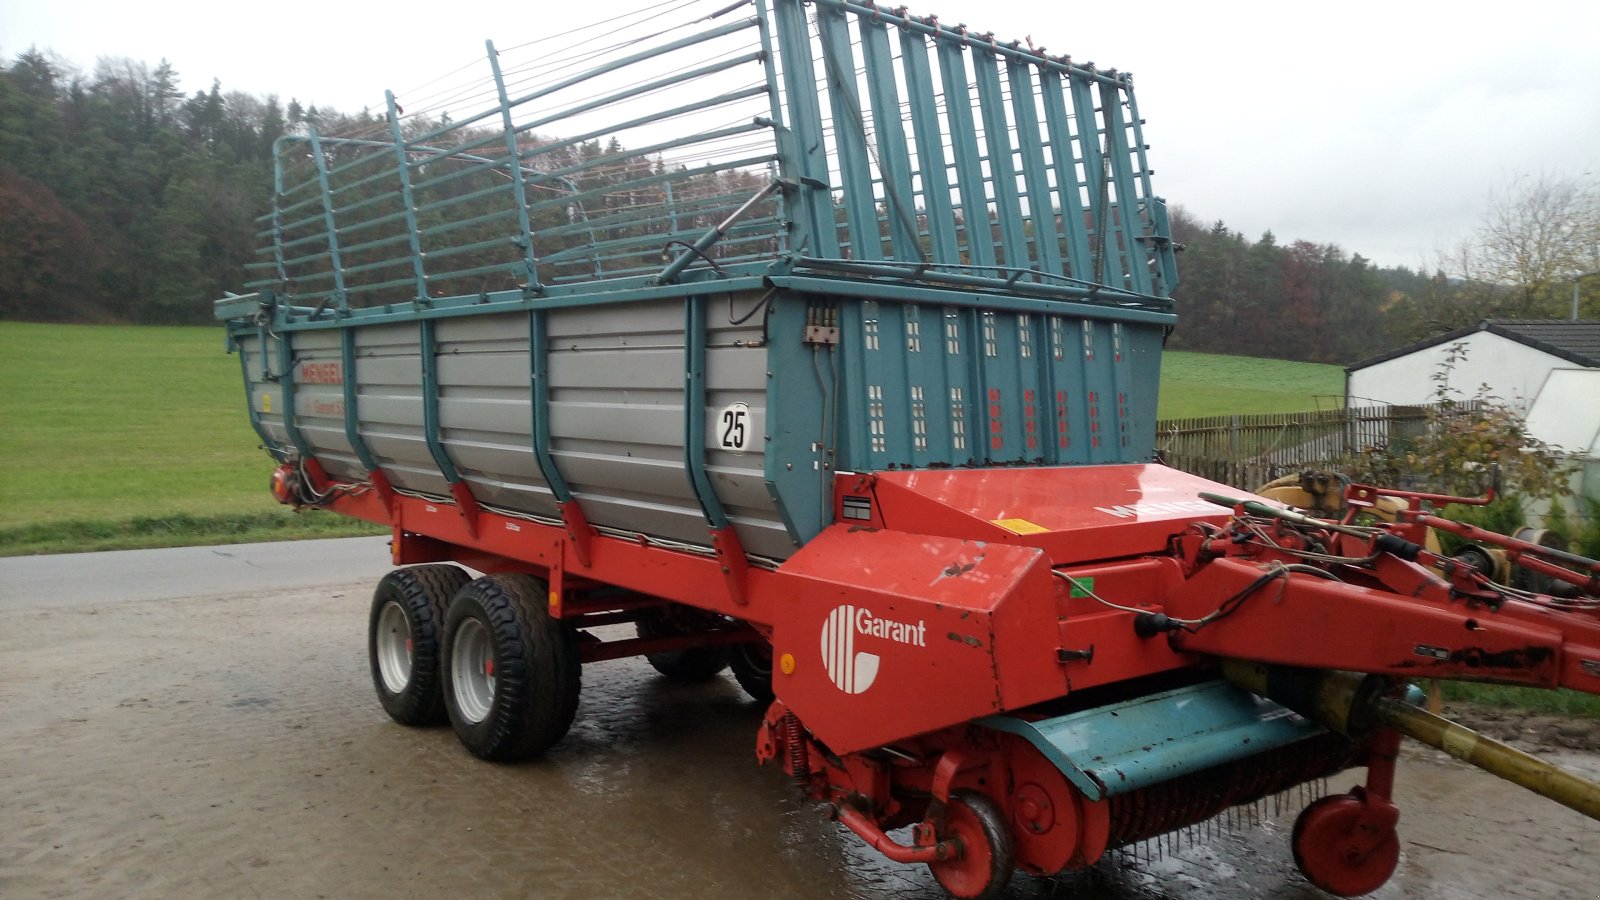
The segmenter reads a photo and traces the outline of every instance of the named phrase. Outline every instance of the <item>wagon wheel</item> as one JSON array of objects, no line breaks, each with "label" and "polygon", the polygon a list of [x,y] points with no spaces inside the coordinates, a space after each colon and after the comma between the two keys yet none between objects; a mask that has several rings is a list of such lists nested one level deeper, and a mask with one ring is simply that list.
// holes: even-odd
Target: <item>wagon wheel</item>
[{"label": "wagon wheel", "polygon": [[392,720],[405,725],[430,725],[445,722],[439,667],[440,643],[447,608],[453,595],[470,580],[466,572],[454,565],[425,565],[391,571],[377,584],[369,615],[368,647],[371,675],[380,703]]},{"label": "wagon wheel", "polygon": [[[696,683],[706,681],[715,676],[728,666],[728,655],[724,647],[692,647],[646,654],[646,659],[653,668],[668,680],[681,683]],[[703,626],[707,628],[725,623],[720,617],[690,609],[674,609],[668,607],[662,610],[651,610],[636,621],[636,632],[640,638],[655,638],[692,634]]]},{"label": "wagon wheel", "polygon": [[1371,836],[1362,834],[1358,827],[1364,810],[1362,800],[1349,794],[1340,794],[1321,798],[1305,808],[1297,819],[1292,834],[1291,845],[1295,861],[1302,874],[1314,885],[1327,893],[1345,897],[1359,896],[1372,892],[1387,882],[1398,865],[1400,849],[1397,833],[1392,827],[1385,827],[1374,843]]},{"label": "wagon wheel", "polygon": [[963,900],[990,900],[1004,891],[1015,866],[1013,841],[1003,816],[993,801],[976,791],[960,790],[951,792],[939,836],[941,840],[956,840],[962,850],[958,857],[928,864],[933,876],[950,895]]},{"label": "wagon wheel", "polygon": [[475,579],[458,593],[446,616],[443,663],[445,705],[458,739],[474,754],[494,761],[512,761],[542,752],[565,736],[577,710],[581,673],[575,633],[571,627],[551,617],[544,602],[546,592],[543,583],[528,575],[504,574]]},{"label": "wagon wheel", "polygon": [[748,695],[762,705],[769,705],[775,697],[772,682],[772,649],[770,643],[763,642],[735,645],[728,650],[730,668],[736,680]]}]

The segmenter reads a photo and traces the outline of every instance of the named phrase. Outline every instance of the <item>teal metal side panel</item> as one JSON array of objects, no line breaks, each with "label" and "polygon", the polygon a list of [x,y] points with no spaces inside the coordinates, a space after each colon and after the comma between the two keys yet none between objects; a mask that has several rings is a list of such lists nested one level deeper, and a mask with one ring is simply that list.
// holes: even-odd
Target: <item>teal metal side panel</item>
[{"label": "teal metal side panel", "polygon": [[852,472],[911,467],[1148,462],[1154,452],[1154,416],[1159,376],[1159,355],[1165,324],[1125,320],[1118,310],[1093,305],[1051,304],[1056,313],[951,308],[932,303],[835,298],[839,308],[842,416],[839,426],[839,468]]},{"label": "teal metal side panel", "polygon": [[822,298],[784,292],[774,297],[767,323],[766,407],[783,412],[770,417],[766,423],[765,481],[767,489],[796,547],[813,538],[831,518],[831,483],[835,454],[829,451],[836,443],[835,428],[838,400],[837,379],[838,367],[837,346],[802,343],[811,312],[819,310]]},{"label": "teal metal side panel", "polygon": [[1322,734],[1324,729],[1284,707],[1218,680],[1058,717],[1032,722],[1009,716],[994,716],[979,721],[982,725],[1024,737],[1055,764],[1092,801],[1133,791]]}]

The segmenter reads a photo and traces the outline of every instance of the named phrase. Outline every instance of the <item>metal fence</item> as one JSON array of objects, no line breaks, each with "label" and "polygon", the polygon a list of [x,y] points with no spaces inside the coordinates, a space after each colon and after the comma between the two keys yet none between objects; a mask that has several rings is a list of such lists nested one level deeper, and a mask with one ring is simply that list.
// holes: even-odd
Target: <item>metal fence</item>
[{"label": "metal fence", "polygon": [[1279,476],[1305,468],[1324,466],[1365,451],[1391,449],[1423,433],[1436,409],[1430,405],[1410,406],[1378,406],[1273,414],[1220,416],[1163,420],[1157,426],[1157,447],[1163,461],[1172,467],[1249,491]]}]

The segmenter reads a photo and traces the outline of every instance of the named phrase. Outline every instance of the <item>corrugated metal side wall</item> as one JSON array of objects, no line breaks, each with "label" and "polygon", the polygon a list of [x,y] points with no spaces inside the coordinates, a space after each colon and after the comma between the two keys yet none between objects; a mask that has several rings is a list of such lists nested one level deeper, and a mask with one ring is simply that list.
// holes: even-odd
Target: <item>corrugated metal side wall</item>
[{"label": "corrugated metal side wall", "polygon": [[[363,481],[370,461],[396,488],[446,498],[459,478],[481,505],[556,519],[558,493],[546,480],[558,474],[591,523],[661,539],[706,547],[711,523],[726,514],[748,552],[781,560],[818,532],[831,517],[830,483],[834,471],[1134,462],[1151,458],[1162,324],[1110,309],[1078,304],[1035,304],[1036,311],[833,297],[794,291],[708,292],[696,296],[481,313],[269,333],[262,329],[238,335],[252,404],[265,440],[315,456],[335,479]],[[806,327],[823,307],[840,326],[837,342],[807,340]],[[549,459],[542,466],[535,441],[547,432]],[[703,356],[704,382],[688,376]],[[703,417],[685,415],[693,403],[703,403]],[[285,396],[295,413],[285,422]]]}]

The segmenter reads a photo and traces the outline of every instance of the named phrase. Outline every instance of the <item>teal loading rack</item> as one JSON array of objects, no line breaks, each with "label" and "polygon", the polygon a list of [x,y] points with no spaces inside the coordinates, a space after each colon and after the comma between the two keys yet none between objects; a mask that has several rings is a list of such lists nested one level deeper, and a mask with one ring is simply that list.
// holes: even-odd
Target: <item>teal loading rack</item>
[{"label": "teal loading rack", "polygon": [[[904,468],[1137,462],[1151,458],[1161,342],[1175,320],[1169,295],[1177,276],[1163,201],[1154,195],[1131,77],[905,12],[838,0],[753,0],[724,6],[688,2],[668,20],[647,11],[619,16],[593,41],[552,36],[519,48],[488,47],[488,81],[435,89],[421,102],[387,93],[383,114],[288,136],[276,144],[275,193],[250,294],[216,304],[243,359],[253,423],[275,457],[317,458],[333,476],[357,482],[382,469],[397,488],[550,518],[571,500],[616,511],[589,518],[692,543],[730,523],[754,554],[782,558],[831,519],[831,473]],[[734,449],[717,428],[736,406],[754,443]],[[582,360],[602,359],[643,373],[604,392],[607,376]],[[337,361],[337,384],[304,377]],[[579,425],[608,415],[635,426]],[[627,317],[654,325],[630,334]]]}]

